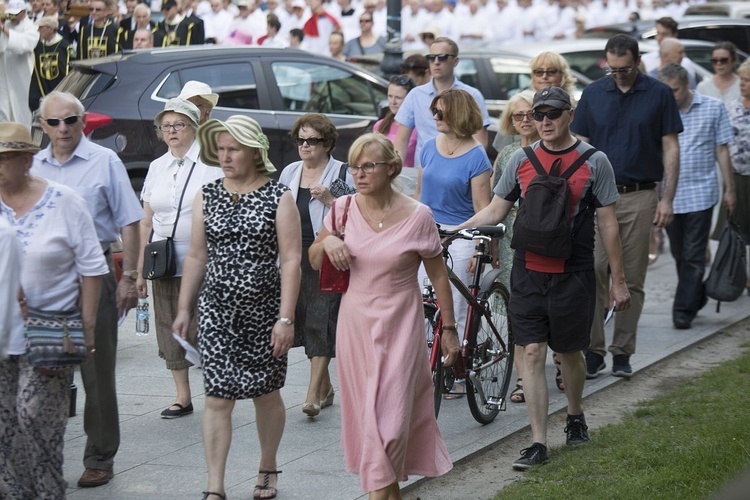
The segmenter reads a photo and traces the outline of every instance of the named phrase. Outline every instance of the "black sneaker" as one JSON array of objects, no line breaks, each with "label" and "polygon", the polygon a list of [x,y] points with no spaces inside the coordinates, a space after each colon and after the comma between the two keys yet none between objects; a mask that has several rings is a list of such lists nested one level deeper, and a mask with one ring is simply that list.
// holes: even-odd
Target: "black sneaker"
[{"label": "black sneaker", "polygon": [[586,367],[586,379],[593,379],[598,377],[599,372],[606,368],[606,364],[604,361],[604,357],[598,354],[593,352],[588,351],[585,353]]},{"label": "black sneaker", "polygon": [[629,378],[632,376],[632,369],[629,363],[629,355],[620,354],[613,356],[613,363],[612,374],[615,376]]},{"label": "black sneaker", "polygon": [[566,434],[566,445],[577,445],[587,443],[589,440],[588,431],[584,415],[575,416],[567,415],[567,424],[564,430]]},{"label": "black sneaker", "polygon": [[514,462],[512,466],[514,470],[525,470],[533,466],[548,463],[550,460],[550,455],[546,445],[539,443],[533,443],[531,447],[521,450],[521,457]]}]

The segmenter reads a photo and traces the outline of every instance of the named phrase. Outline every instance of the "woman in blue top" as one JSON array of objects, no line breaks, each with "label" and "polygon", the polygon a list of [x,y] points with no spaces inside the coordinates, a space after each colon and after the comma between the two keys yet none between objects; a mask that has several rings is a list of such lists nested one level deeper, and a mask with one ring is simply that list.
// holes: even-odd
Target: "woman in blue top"
[{"label": "woman in blue top", "polygon": [[[436,221],[444,228],[451,229],[466,221],[489,204],[491,198],[490,181],[492,170],[491,163],[482,144],[473,137],[482,127],[482,116],[479,106],[470,94],[461,89],[448,89],[436,96],[430,105],[439,135],[425,143],[420,153],[420,167],[415,197],[431,209]],[[475,244],[472,240],[457,240],[450,246],[454,272],[466,283],[470,278],[469,268]],[[453,296],[456,320],[461,332],[465,323],[467,306],[465,299],[455,290]],[[421,285],[426,275],[421,268],[419,276]],[[459,385],[451,392],[461,392]]]}]

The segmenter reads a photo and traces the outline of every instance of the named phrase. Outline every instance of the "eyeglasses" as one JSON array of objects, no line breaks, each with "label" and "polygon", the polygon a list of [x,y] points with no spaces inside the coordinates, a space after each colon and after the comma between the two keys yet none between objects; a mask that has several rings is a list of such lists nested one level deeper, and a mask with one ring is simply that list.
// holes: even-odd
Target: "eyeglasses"
[{"label": "eyeglasses", "polygon": [[367,162],[360,165],[355,165],[347,164],[346,167],[349,172],[354,176],[358,174],[360,170],[366,174],[371,174],[375,169],[376,165],[383,164],[388,164],[384,161],[378,161],[376,162]]},{"label": "eyeglasses", "polygon": [[537,77],[541,77],[545,75],[550,76],[556,76],[560,71],[557,69],[552,68],[554,69],[546,69],[548,70],[540,69],[536,69],[531,72]]},{"label": "eyeglasses", "polygon": [[177,122],[173,124],[163,123],[159,126],[159,129],[163,132],[168,132],[171,130],[169,129],[176,131],[174,132],[178,132],[186,128],[187,124],[184,122]]},{"label": "eyeglasses", "polygon": [[530,111],[525,113],[521,112],[517,113],[514,113],[511,115],[513,120],[517,122],[521,122],[525,119],[532,120],[534,112]]},{"label": "eyeglasses", "polygon": [[405,87],[409,86],[413,86],[414,84],[412,80],[409,76],[405,75],[394,75],[389,78],[389,83],[394,84]]},{"label": "eyeglasses", "polygon": [[98,12],[103,11],[106,9],[102,8],[90,7],[90,11],[93,12]]},{"label": "eyeglasses", "polygon": [[564,110],[562,109],[553,109],[545,112],[535,111],[531,114],[535,121],[539,122],[543,121],[545,117],[551,120],[555,120],[561,117]]},{"label": "eyeglasses", "polygon": [[636,68],[632,66],[631,67],[617,68],[611,68],[607,65],[606,67],[605,65],[605,73],[610,76],[616,74],[627,75],[629,74]]},{"label": "eyeglasses", "polygon": [[78,115],[71,115],[61,119],[59,118],[55,118],[43,119],[49,126],[53,127],[57,127],[62,121],[67,125],[72,125],[78,122],[81,117]]},{"label": "eyeglasses", "polygon": [[359,22],[361,24],[367,23],[371,23],[372,21],[372,19],[360,19]]},{"label": "eyeglasses", "polygon": [[429,54],[425,56],[428,61],[433,63],[436,59],[441,62],[445,62],[449,57],[457,57],[455,56],[457,55],[453,54],[439,53],[441,54]]},{"label": "eyeglasses", "polygon": [[293,139],[293,142],[299,147],[303,146],[303,145],[306,141],[309,146],[315,146],[319,144],[324,142],[324,138],[304,138],[298,137]]},{"label": "eyeglasses", "polygon": [[437,109],[439,108],[432,108],[432,114],[433,116],[437,116],[438,120],[441,121],[443,120],[444,116],[443,110]]},{"label": "eyeglasses", "polygon": [[730,59],[731,58],[725,57],[721,57],[723,58],[711,58],[710,62],[714,65],[723,64],[725,64],[729,63]]}]

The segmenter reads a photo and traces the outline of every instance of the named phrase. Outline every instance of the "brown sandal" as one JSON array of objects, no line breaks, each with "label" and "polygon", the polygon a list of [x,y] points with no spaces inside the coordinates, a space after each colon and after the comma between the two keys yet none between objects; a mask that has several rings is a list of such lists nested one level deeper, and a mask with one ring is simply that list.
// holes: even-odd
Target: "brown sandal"
[{"label": "brown sandal", "polygon": [[522,378],[518,378],[515,388],[511,393],[510,397],[510,401],[514,403],[525,403],[525,396],[522,384]]}]

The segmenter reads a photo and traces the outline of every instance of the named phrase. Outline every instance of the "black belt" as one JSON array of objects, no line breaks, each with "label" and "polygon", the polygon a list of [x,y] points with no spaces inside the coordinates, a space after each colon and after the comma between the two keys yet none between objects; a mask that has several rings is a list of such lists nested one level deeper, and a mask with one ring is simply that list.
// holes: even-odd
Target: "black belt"
[{"label": "black belt", "polygon": [[625,194],[645,190],[650,190],[656,188],[656,182],[646,182],[638,183],[627,185],[617,185],[617,191],[621,194]]}]

